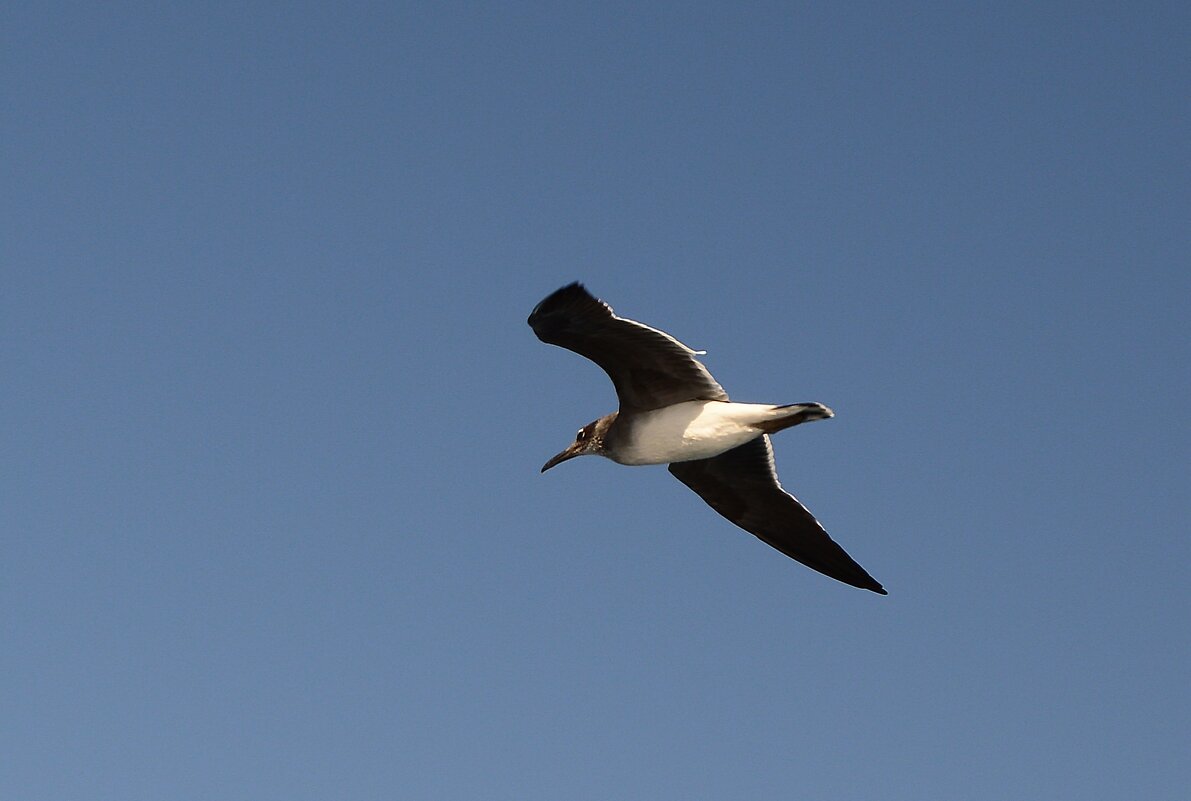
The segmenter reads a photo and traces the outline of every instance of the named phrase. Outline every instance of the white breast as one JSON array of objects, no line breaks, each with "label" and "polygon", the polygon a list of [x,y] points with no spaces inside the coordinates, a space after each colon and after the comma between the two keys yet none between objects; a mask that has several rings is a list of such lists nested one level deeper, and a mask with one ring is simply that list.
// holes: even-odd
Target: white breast
[{"label": "white breast", "polygon": [[657,464],[710,458],[759,436],[762,432],[751,424],[773,418],[774,405],[750,404],[716,401],[690,401],[639,414],[635,418],[625,441],[619,442],[610,457],[621,464],[632,465]]}]

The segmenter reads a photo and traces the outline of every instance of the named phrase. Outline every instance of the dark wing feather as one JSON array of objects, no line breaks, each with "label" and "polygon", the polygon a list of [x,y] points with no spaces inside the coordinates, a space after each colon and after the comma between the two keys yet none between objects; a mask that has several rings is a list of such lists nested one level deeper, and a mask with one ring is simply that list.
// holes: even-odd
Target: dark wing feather
[{"label": "dark wing feather", "polygon": [[597,299],[578,283],[573,283],[556,291],[539,303],[527,320],[539,340],[571,350],[595,362],[609,375],[617,393],[622,411],[647,411],[690,400],[728,400],[728,396],[703,365],[695,357],[695,352],[668,334],[637,322],[616,316],[608,305]]},{"label": "dark wing feather", "polygon": [[783,490],[777,478],[768,437],[762,436],[712,458],[670,464],[668,468],[673,475],[703,498],[714,510],[732,522],[788,556],[817,571],[847,584],[887,595],[885,590],[831,538],[809,511],[795,498]]}]

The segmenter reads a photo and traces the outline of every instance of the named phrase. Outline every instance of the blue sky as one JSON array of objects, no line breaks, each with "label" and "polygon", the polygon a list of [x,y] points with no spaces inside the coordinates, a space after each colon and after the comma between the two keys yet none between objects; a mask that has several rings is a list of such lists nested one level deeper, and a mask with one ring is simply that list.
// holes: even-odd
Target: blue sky
[{"label": "blue sky", "polygon": [[[1187,658],[1188,316],[1191,203],[1188,8],[1178,3],[840,4],[68,4],[12,4],[0,13],[0,252],[2,704],[0,795],[22,799],[666,799],[1182,799],[1189,784]],[[708,351],[705,363],[736,400],[827,403],[838,416],[774,438],[781,478],[891,593],[886,599],[824,579],[729,526],[659,467],[630,469],[588,458],[539,476],[540,465],[616,401],[605,375],[577,356],[536,342],[524,319],[541,296],[578,278],[617,309]]]}]

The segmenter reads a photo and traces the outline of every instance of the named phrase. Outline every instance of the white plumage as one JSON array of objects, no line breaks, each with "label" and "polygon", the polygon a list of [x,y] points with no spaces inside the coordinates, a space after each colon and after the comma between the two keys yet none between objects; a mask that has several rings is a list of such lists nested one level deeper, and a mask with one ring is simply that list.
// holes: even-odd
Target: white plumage
[{"label": "white plumage", "polygon": [[[804,409],[782,406],[716,401],[690,401],[640,413],[633,417],[628,434],[608,456],[620,464],[630,465],[662,464],[711,458],[760,436],[766,429],[757,425],[778,420],[799,413],[805,414]],[[816,417],[831,417],[831,411],[822,406],[824,411]]]}]

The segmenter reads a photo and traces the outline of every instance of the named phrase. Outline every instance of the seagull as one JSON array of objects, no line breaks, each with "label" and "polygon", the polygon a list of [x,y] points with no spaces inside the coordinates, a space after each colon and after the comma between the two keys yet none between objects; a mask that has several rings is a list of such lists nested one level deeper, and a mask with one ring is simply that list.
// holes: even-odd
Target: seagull
[{"label": "seagull", "polygon": [[540,472],[581,455],[599,455],[623,465],[668,464],[669,471],[726,519],[803,565],[844,583],[884,595],[887,591],[839,546],[812,515],[778,480],[769,435],[807,421],[831,418],[834,412],[818,402],[775,405],[733,402],[696,356],[701,355],[665,332],[614,314],[612,308],[575,281],[547,296],[532,311],[527,321],[540,341],[568,349],[595,362],[612,379],[620,409],[583,426],[568,447],[545,463]]}]

